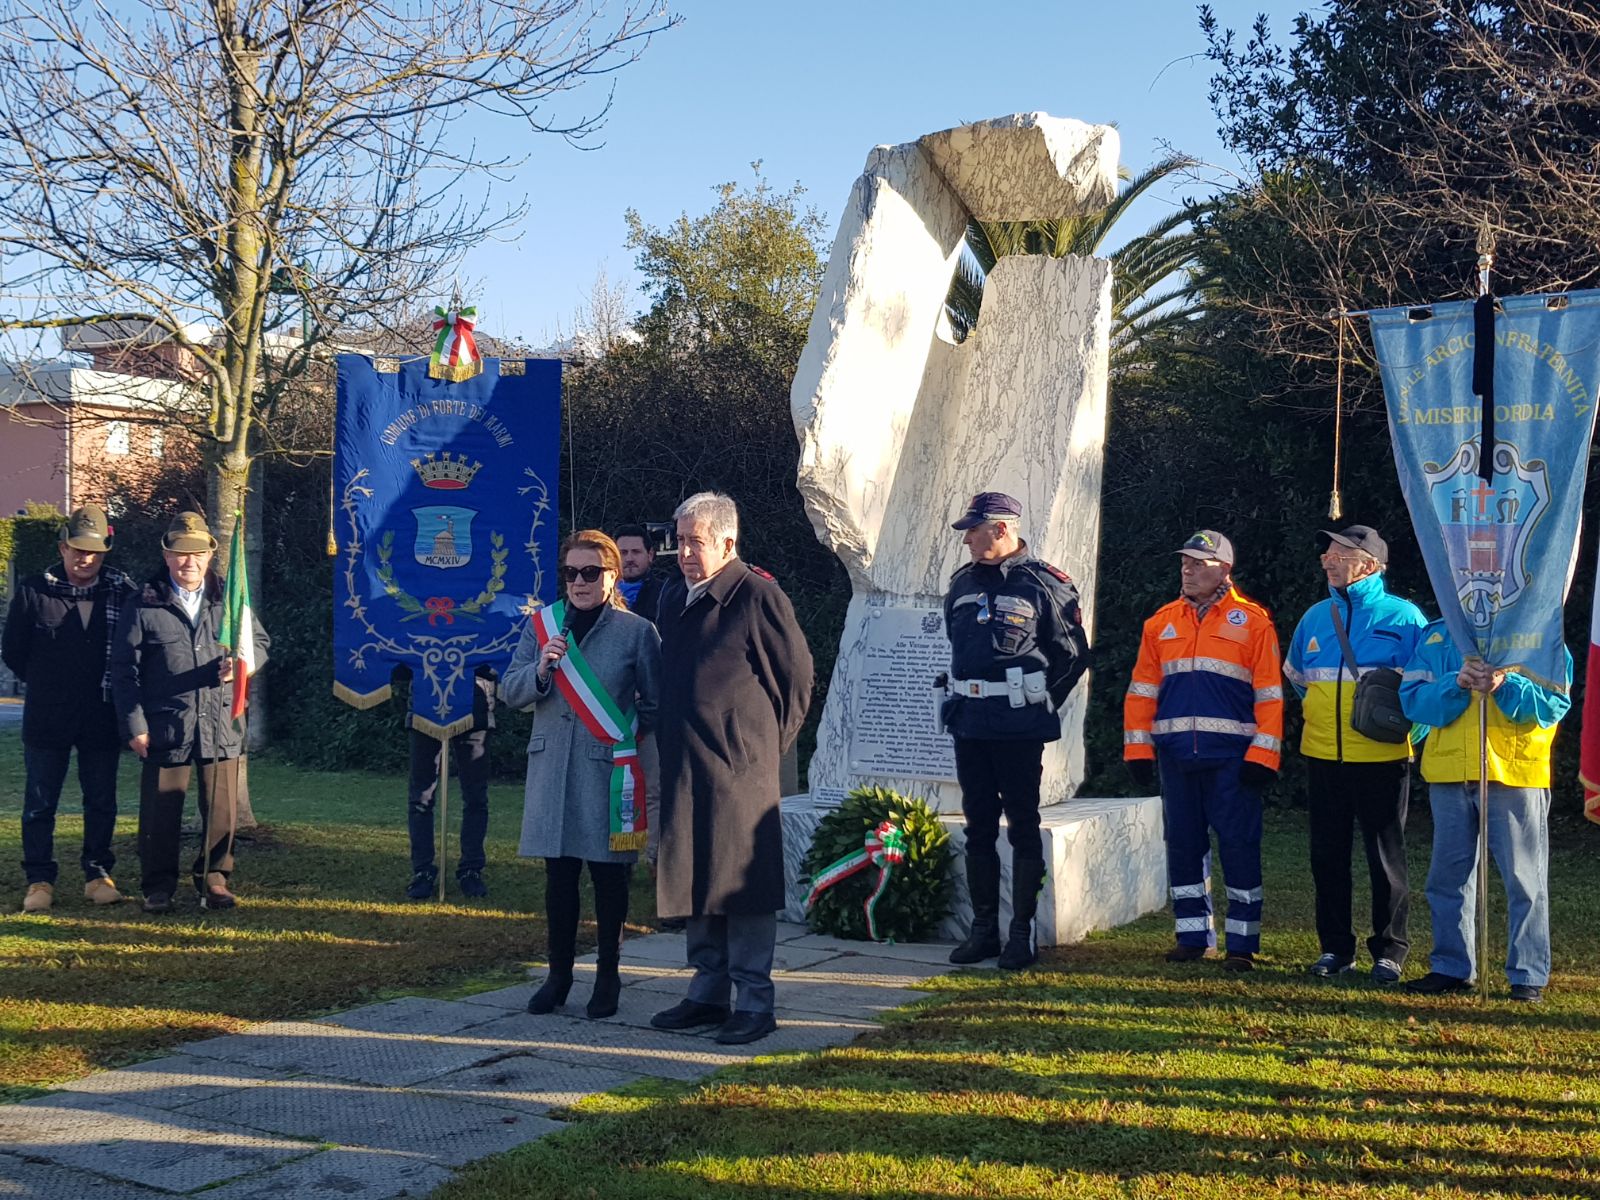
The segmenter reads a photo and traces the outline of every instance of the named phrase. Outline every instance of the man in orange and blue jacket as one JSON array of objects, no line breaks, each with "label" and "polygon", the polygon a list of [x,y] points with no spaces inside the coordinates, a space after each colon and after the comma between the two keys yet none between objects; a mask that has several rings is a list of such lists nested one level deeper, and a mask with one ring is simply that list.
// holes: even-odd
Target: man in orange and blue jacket
[{"label": "man in orange and blue jacket", "polygon": [[1167,961],[1190,962],[1215,955],[1216,942],[1209,891],[1210,830],[1215,830],[1227,886],[1226,969],[1249,972],[1258,951],[1262,901],[1261,873],[1262,791],[1276,776],[1281,761],[1283,694],[1279,676],[1279,644],[1270,613],[1233,587],[1234,550],[1228,538],[1213,530],[1200,530],[1180,547],[1181,595],[1145,622],[1139,655],[1124,703],[1125,762],[1140,787],[1153,786],[1159,770],[1176,941]]}]

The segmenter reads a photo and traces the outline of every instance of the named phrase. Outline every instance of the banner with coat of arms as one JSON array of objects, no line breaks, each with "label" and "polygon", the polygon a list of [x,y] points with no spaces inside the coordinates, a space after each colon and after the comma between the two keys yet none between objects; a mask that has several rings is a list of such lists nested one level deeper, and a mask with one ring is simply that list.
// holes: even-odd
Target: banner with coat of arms
[{"label": "banner with coat of arms", "polygon": [[429,359],[376,359],[339,355],[335,447],[335,695],[358,708],[388,700],[394,669],[410,669],[413,725],[441,739],[469,729],[472,723],[475,669],[484,665],[504,673],[520,638],[527,611],[555,599],[556,505],[560,424],[560,361],[486,358],[482,373],[459,381],[430,377]]},{"label": "banner with coat of arms", "polygon": [[1469,301],[1375,311],[1370,316],[1402,489],[1443,617],[1464,657],[1477,655],[1496,667],[1512,667],[1547,687],[1567,690],[1561,613],[1575,562],[1588,454],[1595,418],[1595,390],[1600,381],[1600,292],[1503,298],[1493,319],[1492,438],[1488,464],[1482,462],[1484,408],[1474,389],[1474,305]]}]

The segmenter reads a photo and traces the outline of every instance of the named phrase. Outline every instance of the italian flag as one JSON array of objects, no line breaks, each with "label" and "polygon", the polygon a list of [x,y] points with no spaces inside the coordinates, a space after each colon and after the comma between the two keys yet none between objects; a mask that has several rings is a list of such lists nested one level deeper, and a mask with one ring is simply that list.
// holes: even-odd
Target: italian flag
[{"label": "italian flag", "polygon": [[[1584,711],[1582,715],[1580,777],[1585,792],[1585,813],[1592,820],[1600,823],[1600,591],[1597,591],[1592,617],[1591,640],[1588,650]],[[1597,567],[1597,588],[1600,588],[1600,567]]]},{"label": "italian flag", "polygon": [[254,638],[254,621],[247,576],[243,534],[244,518],[242,512],[236,514],[226,578],[224,610],[219,642],[231,652],[235,662],[231,716],[236,720],[246,711],[249,678],[255,669]]}]

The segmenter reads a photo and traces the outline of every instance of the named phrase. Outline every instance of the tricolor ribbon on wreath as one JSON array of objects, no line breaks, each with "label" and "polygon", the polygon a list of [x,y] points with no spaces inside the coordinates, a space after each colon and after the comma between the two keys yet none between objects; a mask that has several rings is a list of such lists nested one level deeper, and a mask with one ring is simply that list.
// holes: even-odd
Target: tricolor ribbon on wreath
[{"label": "tricolor ribbon on wreath", "polygon": [[434,310],[437,318],[431,326],[439,334],[429,362],[428,374],[431,378],[460,382],[478,375],[483,369],[482,359],[473,334],[476,312],[475,307],[465,307],[451,311],[437,305]]},{"label": "tricolor ribbon on wreath", "polygon": [[906,833],[885,820],[866,835],[863,848],[842,857],[815,875],[805,905],[808,910],[825,890],[874,865],[880,870],[876,886],[865,902],[864,906],[869,936],[875,941],[880,941],[876,928],[875,913],[877,903],[885,893],[894,867],[905,862],[907,849]]},{"label": "tricolor ribbon on wreath", "polygon": [[[584,726],[595,738],[611,747],[613,763],[609,808],[609,849],[614,852],[643,850],[647,844],[646,785],[637,742],[638,714],[630,707],[625,713],[600,682],[576,643],[571,643],[554,671],[554,683]],[[541,609],[531,617],[540,649],[561,632],[565,623],[565,602],[559,602]]]}]

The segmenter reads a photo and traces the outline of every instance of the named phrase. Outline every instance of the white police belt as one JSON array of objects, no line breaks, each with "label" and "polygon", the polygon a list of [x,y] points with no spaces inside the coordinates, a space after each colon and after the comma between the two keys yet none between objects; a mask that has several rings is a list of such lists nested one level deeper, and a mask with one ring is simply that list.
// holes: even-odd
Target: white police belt
[{"label": "white police belt", "polygon": [[1049,704],[1050,699],[1044,671],[1024,673],[1021,668],[1009,668],[1004,681],[970,680],[950,680],[947,686],[947,694],[974,699],[1006,697],[1013,708],[1022,708],[1029,704]]}]

